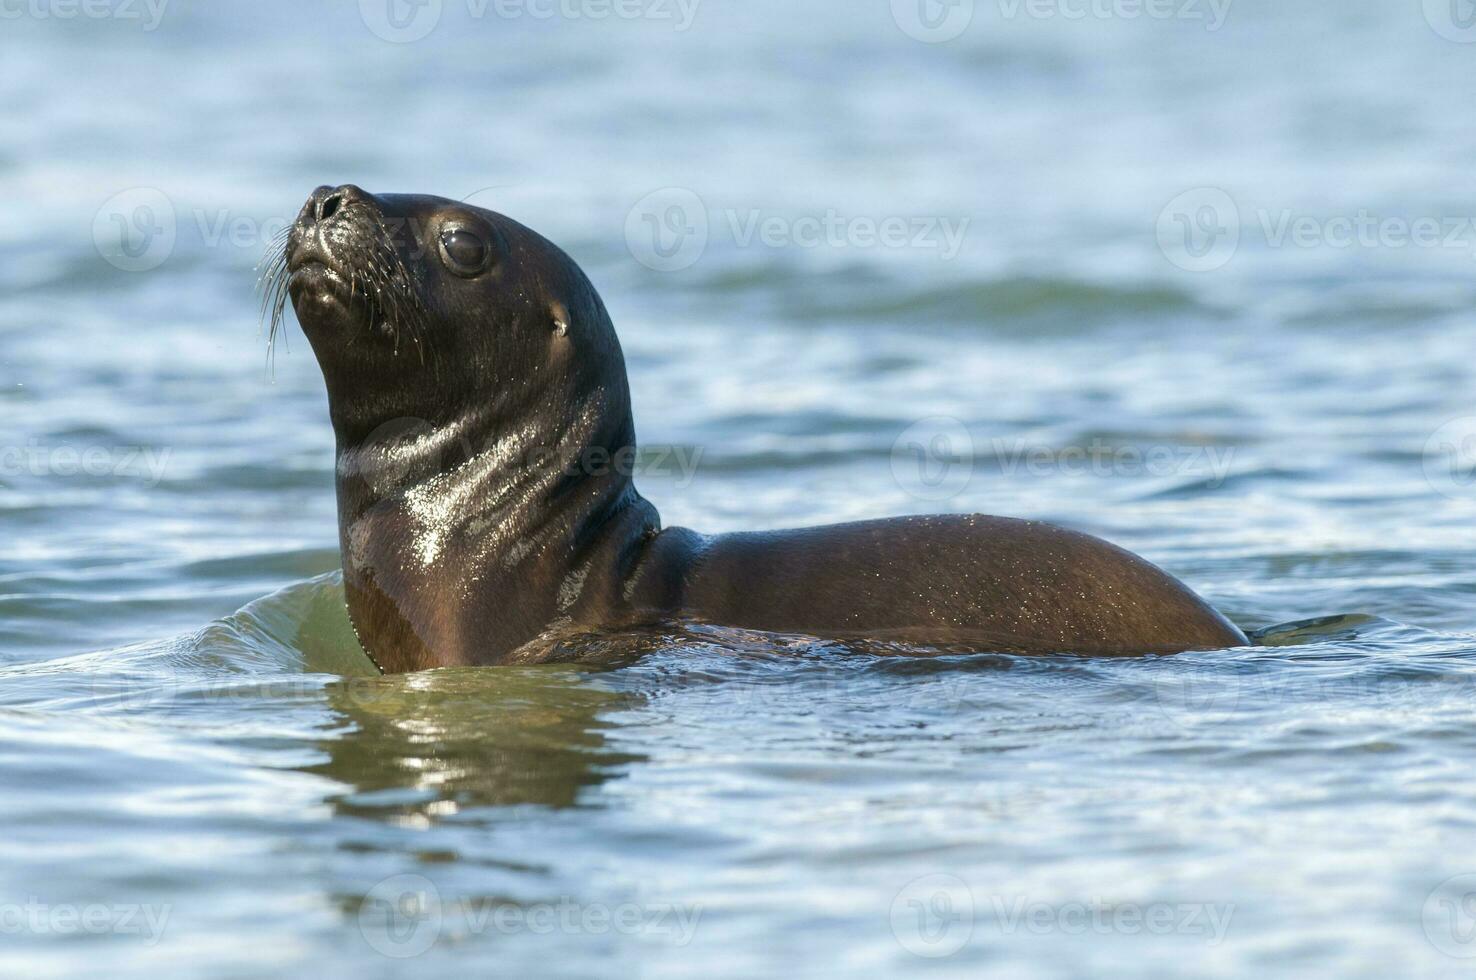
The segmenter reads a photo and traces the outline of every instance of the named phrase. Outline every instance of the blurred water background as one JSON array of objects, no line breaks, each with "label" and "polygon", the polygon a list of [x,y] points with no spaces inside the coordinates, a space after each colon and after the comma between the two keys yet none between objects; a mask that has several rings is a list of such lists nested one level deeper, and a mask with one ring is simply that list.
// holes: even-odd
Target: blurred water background
[{"label": "blurred water background", "polygon": [[[1475,805],[1476,569],[1476,316],[1472,12],[1465,0],[1019,0],[681,0],[439,0],[354,3],[5,0],[0,23],[0,823],[0,972],[13,976],[394,976],[453,970],[500,976],[1157,975],[1464,975],[1476,953]],[[626,349],[641,441],[697,460],[695,471],[652,460],[637,482],[670,522],[718,532],[950,509],[1049,519],[1109,537],[1177,573],[1248,630],[1326,616],[1242,650],[1159,658],[869,658],[801,639],[692,633],[625,670],[493,669],[375,678],[347,629],[338,582],[331,437],[320,373],[296,327],[268,366],[252,286],[264,245],[318,183],[469,198],[543,231],[581,262],[605,297]]]}]

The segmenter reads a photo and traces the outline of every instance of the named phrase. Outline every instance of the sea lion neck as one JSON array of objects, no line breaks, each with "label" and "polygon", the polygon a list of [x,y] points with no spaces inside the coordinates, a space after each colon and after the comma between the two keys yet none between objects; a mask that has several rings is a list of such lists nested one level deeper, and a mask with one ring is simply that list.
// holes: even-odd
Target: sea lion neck
[{"label": "sea lion neck", "polygon": [[[590,568],[623,568],[634,559],[633,547],[660,526],[658,515],[633,487],[635,439],[624,388],[612,391],[596,387],[576,399],[552,391],[508,415],[477,405],[437,427],[415,418],[380,425],[375,435],[353,442],[340,438],[336,481],[345,582],[352,606],[387,621],[371,628],[399,637],[379,650],[385,669],[400,670],[459,662],[460,651],[475,651],[476,662],[494,662],[574,613],[598,591],[600,603],[615,602],[622,577],[588,573]],[[467,635],[465,596],[477,594],[496,608],[500,626],[494,636]]]},{"label": "sea lion neck", "polygon": [[631,489],[635,446],[633,425],[624,399],[611,406],[607,391],[596,389],[573,401],[561,392],[549,392],[511,412],[509,401],[466,406],[459,412],[434,421],[418,416],[398,417],[379,423],[366,433],[367,424],[337,428],[336,480],[341,504],[353,515],[375,506],[411,506],[435,496],[438,520],[462,523],[528,509],[551,510],[570,497],[583,501],[621,497]]}]

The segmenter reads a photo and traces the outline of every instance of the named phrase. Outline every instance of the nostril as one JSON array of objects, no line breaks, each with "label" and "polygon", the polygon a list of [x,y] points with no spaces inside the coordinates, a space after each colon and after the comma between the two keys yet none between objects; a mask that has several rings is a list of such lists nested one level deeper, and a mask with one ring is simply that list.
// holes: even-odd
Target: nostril
[{"label": "nostril", "polygon": [[339,192],[334,192],[323,199],[318,208],[318,217],[320,221],[328,220],[337,212],[342,203],[342,194]]}]

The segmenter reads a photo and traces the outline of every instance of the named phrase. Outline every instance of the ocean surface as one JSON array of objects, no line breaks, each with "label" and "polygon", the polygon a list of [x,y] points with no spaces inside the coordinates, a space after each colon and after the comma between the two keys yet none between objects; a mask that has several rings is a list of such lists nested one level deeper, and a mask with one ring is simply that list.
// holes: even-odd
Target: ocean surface
[{"label": "ocean surface", "polygon": [[[17,977],[766,976],[1468,976],[1476,955],[1476,321],[1476,22],[1462,0],[956,0],[445,0],[338,3],[18,0],[0,3],[0,908],[0,975]],[[501,210],[565,246],[602,291],[626,350],[644,463],[636,482],[669,523],[725,532],[942,510],[1051,520],[1110,538],[1182,577],[1260,641],[1247,649],[1158,657],[871,656],[803,638],[696,630],[622,669],[473,669],[379,678],[356,645],[341,604],[327,404],[319,371],[294,321],[269,362],[254,287],[264,248],[317,184],[354,181],[370,190],[438,193]]]}]

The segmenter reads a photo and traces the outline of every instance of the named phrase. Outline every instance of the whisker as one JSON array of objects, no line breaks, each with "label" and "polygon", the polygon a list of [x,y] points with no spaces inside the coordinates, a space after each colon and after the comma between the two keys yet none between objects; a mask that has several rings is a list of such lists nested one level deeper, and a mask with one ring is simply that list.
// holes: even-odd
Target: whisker
[{"label": "whisker", "polygon": [[292,231],[290,227],[279,230],[270,241],[263,257],[256,267],[258,272],[257,288],[261,295],[260,319],[265,326],[269,322],[267,344],[267,364],[269,372],[274,366],[274,350],[277,331],[285,307],[287,268],[286,243]]},{"label": "whisker", "polygon": [[[382,225],[375,236],[359,244],[347,245],[343,265],[347,271],[350,304],[362,300],[371,330],[381,326],[389,331],[396,356],[404,343],[413,344],[420,364],[439,374],[439,366],[434,358],[427,358],[427,337],[428,313],[415,288],[416,278]],[[269,371],[273,368],[277,337],[285,322],[285,311],[290,299],[287,246],[292,228],[285,228],[274,234],[257,268],[257,288],[261,296],[260,317],[267,334],[267,360]]]}]

